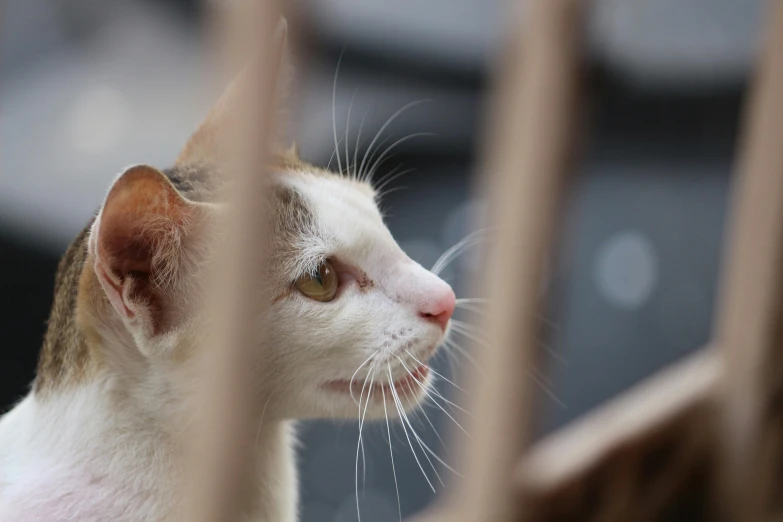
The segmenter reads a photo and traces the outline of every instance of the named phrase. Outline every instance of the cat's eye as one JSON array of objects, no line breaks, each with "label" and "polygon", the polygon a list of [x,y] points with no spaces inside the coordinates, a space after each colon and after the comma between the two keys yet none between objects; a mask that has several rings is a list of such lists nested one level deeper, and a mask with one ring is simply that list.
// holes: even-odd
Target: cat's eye
[{"label": "cat's eye", "polygon": [[331,301],[335,297],[338,287],[338,278],[336,273],[332,264],[327,260],[322,263],[315,272],[302,275],[295,283],[296,288],[303,294],[312,299],[323,302]]}]

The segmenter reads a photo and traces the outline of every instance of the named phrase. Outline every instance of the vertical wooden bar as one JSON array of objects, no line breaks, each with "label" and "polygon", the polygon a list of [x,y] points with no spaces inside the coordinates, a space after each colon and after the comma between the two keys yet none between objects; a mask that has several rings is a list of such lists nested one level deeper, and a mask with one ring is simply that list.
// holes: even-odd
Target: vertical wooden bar
[{"label": "vertical wooden bar", "polygon": [[247,282],[258,280],[258,266],[263,266],[267,216],[264,201],[267,188],[266,157],[274,135],[275,91],[279,55],[275,47],[274,34],[280,19],[279,5],[273,0],[246,0],[238,2],[224,2],[206,7],[220,9],[215,33],[223,41],[216,41],[216,56],[223,56],[235,71],[240,69],[251,56],[254,62],[242,72],[253,96],[241,99],[242,109],[231,114],[229,126],[218,139],[231,163],[226,174],[234,178],[228,188],[228,205],[213,270],[211,291],[205,305],[211,316],[203,350],[208,361],[205,369],[202,402],[205,412],[202,429],[196,442],[191,477],[195,479],[186,511],[190,513],[187,520],[206,522],[239,520],[254,491],[248,486],[253,477],[253,446],[259,404],[254,398],[249,349],[258,349],[255,339],[258,334],[257,318],[264,304],[264,296],[255,295],[256,286]]},{"label": "vertical wooden bar", "polygon": [[478,358],[484,369],[483,376],[475,374],[470,410],[476,414],[470,428],[472,440],[461,439],[466,480],[459,484],[455,514],[463,521],[482,522],[509,520],[513,515],[513,469],[531,438],[532,384],[526,376],[537,354],[538,315],[544,259],[555,243],[556,224],[567,170],[576,109],[578,50],[581,33],[578,14],[579,2],[572,0],[536,0],[529,6],[523,31],[514,37],[501,78],[499,95],[494,101],[495,126],[491,131],[483,175],[486,180],[484,191],[489,197],[489,224],[493,230],[495,243],[486,262],[478,288],[491,296],[491,303],[484,326],[488,342]]},{"label": "vertical wooden bar", "polygon": [[742,154],[735,183],[732,219],[715,337],[722,349],[726,370],[722,399],[725,409],[722,420],[724,497],[736,520],[779,520],[783,513],[783,504],[780,500],[783,481],[783,332],[783,189],[783,11],[783,1],[769,2],[768,25],[748,112]]}]

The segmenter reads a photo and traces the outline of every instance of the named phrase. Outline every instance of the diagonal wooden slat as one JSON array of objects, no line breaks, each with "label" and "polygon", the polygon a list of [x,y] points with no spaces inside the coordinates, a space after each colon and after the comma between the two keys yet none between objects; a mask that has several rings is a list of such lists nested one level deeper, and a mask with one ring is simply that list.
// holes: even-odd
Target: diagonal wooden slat
[{"label": "diagonal wooden slat", "polygon": [[[783,316],[783,149],[778,142],[783,134],[783,1],[770,2],[769,26],[750,107],[735,194],[718,320],[712,346],[654,377],[568,427],[536,444],[523,458],[516,472],[518,521],[603,522],[676,520],[719,521],[730,519],[744,522],[783,520]],[[473,499],[469,520],[480,520],[483,499]],[[453,520],[463,514],[459,508],[437,514],[439,520]],[[505,500],[506,489],[487,496],[492,501]],[[496,520],[497,511],[488,509],[483,520]],[[474,455],[493,455],[493,451],[475,450]],[[503,514],[514,513],[514,507],[507,507]],[[483,443],[498,441],[489,437]]]},{"label": "diagonal wooden slat", "polygon": [[519,489],[518,501],[525,507],[525,521],[587,522],[680,520],[715,520],[711,501],[714,482],[716,438],[714,428],[716,386],[722,374],[721,358],[715,349],[705,348],[685,361],[663,371],[535,445],[519,465],[516,478]]}]

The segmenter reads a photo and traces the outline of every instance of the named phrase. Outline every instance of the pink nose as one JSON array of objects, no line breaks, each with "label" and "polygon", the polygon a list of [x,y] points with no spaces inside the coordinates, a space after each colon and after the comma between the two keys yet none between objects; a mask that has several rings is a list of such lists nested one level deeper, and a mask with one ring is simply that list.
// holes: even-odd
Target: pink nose
[{"label": "pink nose", "polygon": [[431,297],[422,308],[419,313],[424,318],[439,324],[442,329],[445,330],[450,319],[454,312],[456,304],[456,298],[454,293],[450,286],[446,285],[444,289]]}]

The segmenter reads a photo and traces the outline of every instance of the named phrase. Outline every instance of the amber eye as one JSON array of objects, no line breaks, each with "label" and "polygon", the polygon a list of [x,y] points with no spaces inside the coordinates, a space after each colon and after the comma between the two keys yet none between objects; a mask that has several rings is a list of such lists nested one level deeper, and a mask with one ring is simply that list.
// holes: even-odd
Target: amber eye
[{"label": "amber eye", "polygon": [[338,286],[338,280],[337,275],[331,263],[327,260],[322,263],[314,273],[309,273],[302,276],[295,282],[296,288],[306,296],[312,299],[323,302],[331,301],[335,297]]}]

